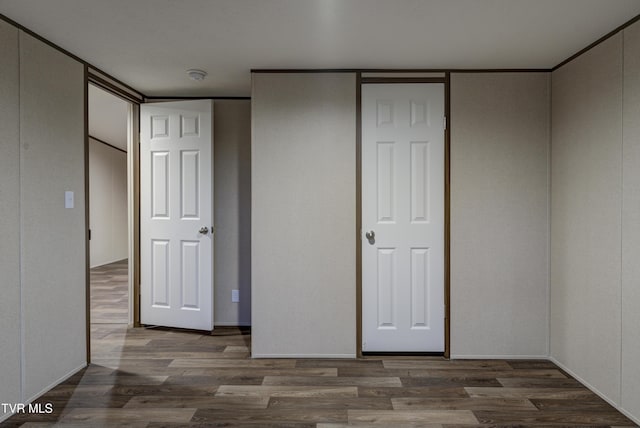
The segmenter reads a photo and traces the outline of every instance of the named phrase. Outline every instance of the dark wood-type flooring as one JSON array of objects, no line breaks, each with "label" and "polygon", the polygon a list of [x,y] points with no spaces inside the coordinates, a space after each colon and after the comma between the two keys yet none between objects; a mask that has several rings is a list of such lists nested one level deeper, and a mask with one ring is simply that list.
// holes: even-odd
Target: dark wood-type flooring
[{"label": "dark wood-type flooring", "polygon": [[90,286],[91,320],[91,324],[102,323],[115,323],[126,324],[129,322],[128,317],[128,259],[123,260],[90,269]]},{"label": "dark wood-type flooring", "polygon": [[91,330],[93,363],[40,398],[37,403],[52,403],[54,412],[50,414],[15,415],[1,426],[122,427],[183,427],[198,426],[305,427],[334,428],[352,426],[390,427],[557,426],[636,426],[631,421],[553,364],[547,361],[463,360],[448,361],[435,357],[370,357],[358,360],[286,359],[250,359],[250,331],[237,328],[217,328],[213,335],[159,328],[151,329],[133,329],[121,324],[93,323]]}]

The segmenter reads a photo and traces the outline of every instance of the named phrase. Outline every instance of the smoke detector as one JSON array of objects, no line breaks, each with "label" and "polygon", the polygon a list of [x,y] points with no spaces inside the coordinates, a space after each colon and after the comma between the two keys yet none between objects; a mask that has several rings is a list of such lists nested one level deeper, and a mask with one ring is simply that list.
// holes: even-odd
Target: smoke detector
[{"label": "smoke detector", "polygon": [[195,81],[203,81],[207,75],[207,72],[197,69],[190,69],[186,71],[189,77],[189,78]]}]

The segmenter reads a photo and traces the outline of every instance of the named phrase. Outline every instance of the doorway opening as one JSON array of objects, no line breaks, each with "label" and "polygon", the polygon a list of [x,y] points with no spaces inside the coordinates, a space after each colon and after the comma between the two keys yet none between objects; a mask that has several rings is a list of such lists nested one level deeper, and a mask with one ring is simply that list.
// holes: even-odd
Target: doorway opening
[{"label": "doorway opening", "polygon": [[88,81],[87,86],[87,119],[88,146],[87,167],[89,210],[88,215],[89,237],[89,286],[88,291],[89,337],[106,328],[121,326],[125,328],[134,324],[134,302],[132,254],[131,212],[132,188],[131,156],[133,107],[132,103]]},{"label": "doorway opening", "polygon": [[[141,122],[141,107],[173,104],[159,99],[146,100],[132,89],[108,80],[87,67],[86,78],[86,194],[89,202],[86,216],[92,242],[97,237],[93,221],[91,195],[89,179],[92,171],[90,164],[90,146],[98,139],[108,143],[94,131],[96,122],[104,116],[90,105],[95,93],[108,96],[127,106],[126,120],[121,120],[117,126],[126,130],[127,196],[127,255],[104,269],[113,268],[120,290],[124,290],[122,282],[123,276],[127,276],[127,298],[121,294],[107,303],[120,306],[108,316],[98,316],[95,309],[101,305],[94,289],[109,273],[96,271],[99,267],[91,253],[91,242],[87,241],[87,361],[100,364],[111,358],[111,354],[101,352],[105,336],[113,349],[114,341],[124,340],[131,328],[144,326],[141,317],[141,278],[142,274],[141,235],[141,194],[151,196],[149,189],[141,193],[141,123],[149,124],[149,120]],[[215,148],[216,154],[215,179],[208,180],[222,202],[215,204],[217,218],[222,220],[225,226],[216,231],[216,248],[225,249],[218,252],[216,278],[228,286],[216,288],[215,304],[217,309],[215,323],[219,327],[240,327],[242,332],[250,323],[250,277],[248,268],[250,261],[250,176],[242,173],[250,163],[250,100],[238,100],[216,99],[215,109],[218,120],[215,130],[217,141]],[[200,118],[195,120],[192,111],[183,113],[179,127],[169,127],[193,138],[202,133]],[[199,169],[199,163],[188,165],[190,159],[193,164],[198,157],[190,150],[182,150],[180,157],[183,171],[181,189]],[[213,221],[195,228],[200,241],[207,235],[198,230],[207,225],[209,235],[213,233]],[[195,221],[185,210],[195,206],[181,203],[176,213]],[[196,245],[183,245],[182,250],[193,250]],[[126,300],[126,322],[122,316],[124,312],[122,304]],[[145,326],[156,326],[162,324],[146,321]],[[108,305],[101,308],[108,315],[111,309]],[[91,284],[91,267],[94,271],[93,291]],[[161,166],[162,162],[157,159],[155,166]],[[181,202],[189,202],[189,198],[182,198]],[[156,130],[162,120],[157,120]],[[205,262],[213,266],[213,260]],[[202,207],[199,202],[194,208]],[[192,237],[191,243],[198,241]]]}]

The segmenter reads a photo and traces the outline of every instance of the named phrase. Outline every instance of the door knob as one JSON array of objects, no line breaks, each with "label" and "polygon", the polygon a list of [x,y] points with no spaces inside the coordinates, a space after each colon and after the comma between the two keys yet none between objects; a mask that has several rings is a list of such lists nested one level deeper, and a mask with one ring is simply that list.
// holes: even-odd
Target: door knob
[{"label": "door knob", "polygon": [[199,233],[203,234],[207,234],[209,231],[208,227],[204,226],[199,229]]},{"label": "door knob", "polygon": [[365,237],[369,240],[371,241],[372,240],[375,238],[375,233],[372,229],[371,231],[365,233]]}]

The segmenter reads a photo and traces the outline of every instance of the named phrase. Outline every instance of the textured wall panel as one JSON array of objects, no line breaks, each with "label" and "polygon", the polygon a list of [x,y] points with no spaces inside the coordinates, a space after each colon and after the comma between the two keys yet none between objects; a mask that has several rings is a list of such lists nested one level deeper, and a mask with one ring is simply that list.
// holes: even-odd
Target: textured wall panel
[{"label": "textured wall panel", "polygon": [[128,258],[127,199],[127,154],[90,138],[89,143],[89,161],[90,227],[91,231],[90,250],[91,267],[98,266]]},{"label": "textured wall panel", "polygon": [[[355,245],[355,179],[356,91],[354,74],[254,74],[252,100],[252,349],[253,356],[354,356],[356,348],[355,320]],[[388,121],[388,112],[383,112],[381,120]]]},{"label": "textured wall panel", "polygon": [[552,168],[551,229],[551,313],[550,317],[551,345],[551,356],[604,395],[618,403],[620,398],[621,253],[622,153],[622,35],[620,33],[552,73]]},{"label": "textured wall panel", "polygon": [[[85,322],[86,260],[85,246],[84,103],[85,84],[83,65],[21,31],[20,36],[21,73],[20,78],[21,179],[23,316],[25,399],[30,399],[84,365],[86,360]],[[64,198],[65,190],[75,193],[75,208],[65,209]]]},{"label": "textured wall panel", "polygon": [[[0,202],[0,291],[0,403],[14,403],[21,401],[20,358],[20,230],[19,147],[19,67],[18,30],[5,22],[0,20]],[[4,414],[0,407],[0,420]]]},{"label": "textured wall panel", "polygon": [[622,337],[622,359],[621,376],[622,388],[621,403],[623,408],[640,420],[640,332],[640,257],[640,22],[624,30],[624,47],[623,146],[622,243]]},{"label": "textured wall panel", "polygon": [[482,356],[546,356],[548,339],[548,235],[549,75],[545,73],[519,73],[457,74],[453,73],[451,84],[451,354],[459,357]]}]

